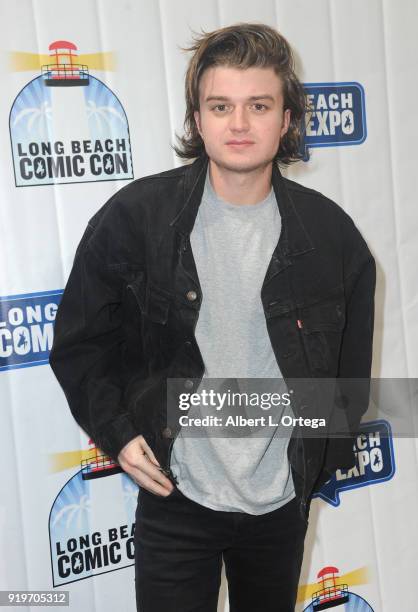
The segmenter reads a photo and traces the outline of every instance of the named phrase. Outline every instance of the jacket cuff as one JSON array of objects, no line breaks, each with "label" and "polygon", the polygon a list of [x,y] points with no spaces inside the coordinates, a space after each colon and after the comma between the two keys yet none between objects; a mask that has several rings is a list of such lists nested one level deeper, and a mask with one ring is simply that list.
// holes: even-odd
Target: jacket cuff
[{"label": "jacket cuff", "polygon": [[330,472],[327,468],[323,467],[317,478],[317,479],[313,488],[313,492],[319,491],[326,482],[328,482],[335,472],[334,470]]},{"label": "jacket cuff", "polygon": [[120,452],[126,444],[139,435],[128,414],[121,414],[116,417],[116,419],[109,423],[104,427],[99,430],[93,438],[97,447],[99,448],[114,461],[117,462],[118,456]]},{"label": "jacket cuff", "polygon": [[353,446],[354,446],[355,436],[346,436],[348,437],[334,438],[328,438],[323,467],[333,473],[338,469],[342,469],[346,470],[355,466],[356,462],[355,452]]}]

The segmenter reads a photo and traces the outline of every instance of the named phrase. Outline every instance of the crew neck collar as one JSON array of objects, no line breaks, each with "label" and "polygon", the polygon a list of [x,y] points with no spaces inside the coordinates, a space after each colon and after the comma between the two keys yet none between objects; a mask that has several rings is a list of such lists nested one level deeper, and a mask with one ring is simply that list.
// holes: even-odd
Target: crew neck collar
[{"label": "crew neck collar", "polygon": [[251,214],[251,211],[258,211],[268,206],[268,204],[272,201],[274,194],[272,184],[269,192],[266,197],[262,200],[253,204],[239,204],[230,202],[222,198],[216,193],[210,180],[209,165],[207,166],[206,176],[203,197],[206,201],[219,207],[221,207],[225,210],[230,211],[242,211],[242,214]]}]

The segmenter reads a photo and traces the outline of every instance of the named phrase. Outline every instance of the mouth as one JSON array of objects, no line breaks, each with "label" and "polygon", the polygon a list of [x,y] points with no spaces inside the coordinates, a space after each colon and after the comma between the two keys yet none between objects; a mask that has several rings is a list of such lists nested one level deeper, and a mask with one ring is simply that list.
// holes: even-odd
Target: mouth
[{"label": "mouth", "polygon": [[245,140],[237,141],[239,140],[232,140],[225,143],[229,146],[236,147],[236,148],[249,146],[255,143],[253,141]]}]

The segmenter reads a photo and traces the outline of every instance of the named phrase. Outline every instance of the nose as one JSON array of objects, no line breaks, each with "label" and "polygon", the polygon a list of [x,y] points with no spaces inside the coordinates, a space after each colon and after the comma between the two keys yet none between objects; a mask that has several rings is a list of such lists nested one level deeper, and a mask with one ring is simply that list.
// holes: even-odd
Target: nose
[{"label": "nose", "polygon": [[236,107],[232,113],[230,117],[230,129],[235,132],[242,132],[247,131],[249,127],[249,123],[247,113],[245,108]]}]

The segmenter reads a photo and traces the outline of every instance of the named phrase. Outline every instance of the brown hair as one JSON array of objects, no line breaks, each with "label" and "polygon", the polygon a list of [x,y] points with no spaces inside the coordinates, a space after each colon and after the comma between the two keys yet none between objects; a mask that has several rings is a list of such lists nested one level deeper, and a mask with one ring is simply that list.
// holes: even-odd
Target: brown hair
[{"label": "brown hair", "polygon": [[204,143],[198,131],[194,117],[194,111],[199,111],[199,85],[202,74],[209,67],[222,65],[243,69],[255,66],[260,67],[272,67],[283,82],[284,109],[289,108],[291,112],[290,124],[287,133],[281,138],[279,148],[274,159],[278,164],[288,165],[305,157],[301,147],[304,127],[304,115],[308,110],[304,90],[294,71],[294,57],[289,43],[277,30],[264,24],[250,23],[239,23],[207,33],[197,34],[192,38],[194,42],[190,47],[180,48],[184,51],[194,51],[188,66],[185,82],[186,113],[184,123],[184,136],[180,137],[176,134],[179,146],[171,145],[179,158],[188,159],[199,157],[205,153]]}]

